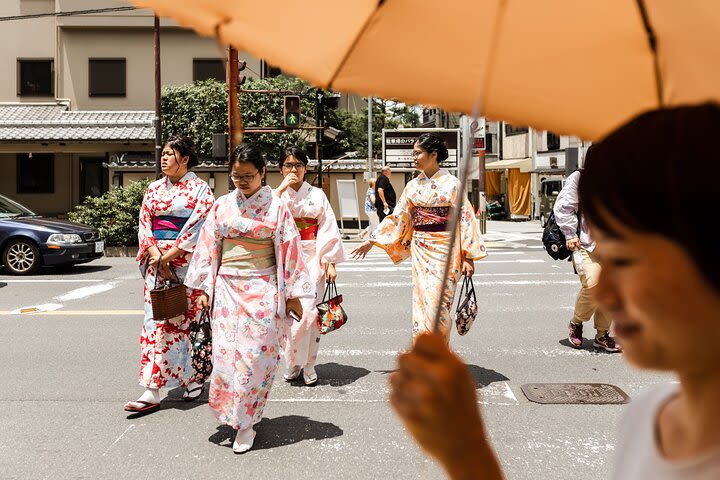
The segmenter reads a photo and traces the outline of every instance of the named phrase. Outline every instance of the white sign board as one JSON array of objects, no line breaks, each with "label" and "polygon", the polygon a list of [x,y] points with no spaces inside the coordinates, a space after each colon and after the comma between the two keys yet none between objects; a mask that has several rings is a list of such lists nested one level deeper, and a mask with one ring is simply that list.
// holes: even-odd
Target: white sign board
[{"label": "white sign board", "polygon": [[359,210],[357,188],[356,182],[354,179],[350,180],[343,180],[340,179],[336,180],[340,212],[339,213],[339,218],[360,219]]},{"label": "white sign board", "polygon": [[457,168],[460,155],[461,146],[460,139],[460,129],[447,129],[429,128],[425,129],[417,128],[411,128],[407,129],[383,129],[383,165],[391,167],[395,171],[411,172],[415,170],[415,163],[412,156],[413,146],[419,136],[423,133],[431,132],[435,133],[445,140],[448,151],[449,157],[443,162],[442,167],[449,170],[454,173]]}]

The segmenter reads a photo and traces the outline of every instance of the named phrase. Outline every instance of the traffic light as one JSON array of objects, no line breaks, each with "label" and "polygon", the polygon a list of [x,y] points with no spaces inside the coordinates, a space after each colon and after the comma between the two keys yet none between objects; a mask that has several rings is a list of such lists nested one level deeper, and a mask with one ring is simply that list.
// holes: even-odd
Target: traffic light
[{"label": "traffic light", "polygon": [[295,95],[286,95],[284,98],[284,110],[283,119],[285,127],[295,128],[299,126],[300,123],[301,107],[300,97]]}]

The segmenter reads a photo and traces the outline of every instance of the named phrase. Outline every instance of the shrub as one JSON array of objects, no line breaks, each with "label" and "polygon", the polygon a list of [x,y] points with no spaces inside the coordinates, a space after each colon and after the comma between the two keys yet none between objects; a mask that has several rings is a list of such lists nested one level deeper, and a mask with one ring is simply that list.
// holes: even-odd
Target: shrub
[{"label": "shrub", "polygon": [[87,197],[82,204],[77,207],[67,215],[71,221],[90,225],[99,229],[108,246],[133,246],[138,244],[138,219],[143,197],[149,183],[148,179],[131,183],[125,187],[114,188],[99,197]]}]

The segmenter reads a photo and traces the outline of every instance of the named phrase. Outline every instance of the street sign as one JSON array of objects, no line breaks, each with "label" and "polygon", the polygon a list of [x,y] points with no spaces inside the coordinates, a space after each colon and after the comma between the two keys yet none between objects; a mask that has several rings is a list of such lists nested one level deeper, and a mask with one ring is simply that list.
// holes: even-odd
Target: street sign
[{"label": "street sign", "polygon": [[383,161],[383,165],[391,167],[393,170],[400,171],[410,172],[415,170],[415,163],[412,157],[413,146],[419,136],[424,133],[431,132],[437,134],[445,140],[448,150],[449,157],[442,164],[442,168],[456,172],[459,158],[461,145],[460,138],[460,129],[449,129],[433,128],[427,129],[413,128],[411,129],[383,129],[383,140],[382,145]]}]

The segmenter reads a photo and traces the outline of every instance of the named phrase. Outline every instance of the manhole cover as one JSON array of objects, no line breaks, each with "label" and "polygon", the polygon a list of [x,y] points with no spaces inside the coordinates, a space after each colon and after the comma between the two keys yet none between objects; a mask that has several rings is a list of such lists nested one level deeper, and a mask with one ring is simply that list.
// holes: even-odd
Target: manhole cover
[{"label": "manhole cover", "polygon": [[629,402],[629,396],[618,387],[610,384],[590,383],[537,383],[521,385],[521,389],[526,397],[532,402],[544,404],[623,404]]}]

